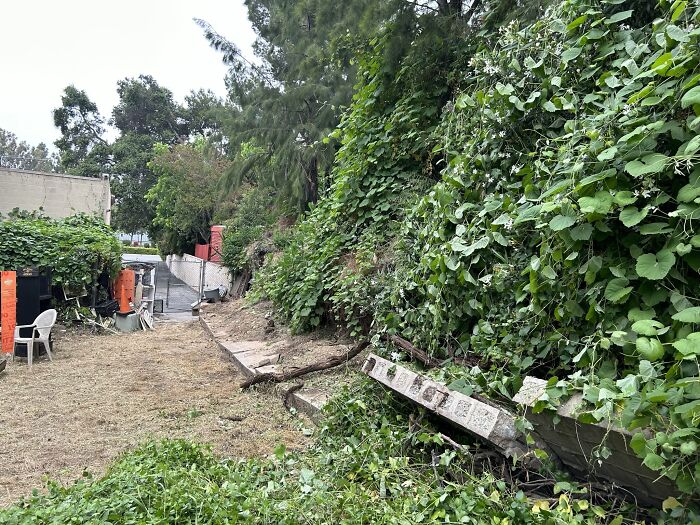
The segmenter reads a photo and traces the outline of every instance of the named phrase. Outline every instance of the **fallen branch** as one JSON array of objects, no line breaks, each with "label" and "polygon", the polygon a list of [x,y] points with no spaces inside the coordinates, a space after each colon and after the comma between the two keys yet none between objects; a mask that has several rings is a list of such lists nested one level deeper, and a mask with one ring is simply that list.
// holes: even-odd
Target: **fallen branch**
[{"label": "fallen branch", "polygon": [[244,390],[256,384],[267,382],[279,383],[314,372],[328,369],[345,363],[355,357],[369,345],[368,340],[360,343],[346,353],[341,355],[332,357],[320,362],[286,372],[278,373],[266,373],[257,375],[243,382],[240,386]]},{"label": "fallen branch", "polygon": [[406,351],[412,357],[418,360],[428,367],[432,368],[440,365],[441,361],[431,356],[424,351],[416,347],[406,340],[396,335],[389,335],[388,338],[392,343]]},{"label": "fallen branch", "polygon": [[471,365],[469,366],[483,364],[478,358],[472,357],[451,357],[445,360],[438,359],[431,356],[426,352],[414,346],[413,344],[399,336],[395,335],[384,336],[387,339],[397,346],[401,348],[409,354],[410,356],[419,361],[429,368],[433,368],[444,365],[448,360],[460,365]]}]

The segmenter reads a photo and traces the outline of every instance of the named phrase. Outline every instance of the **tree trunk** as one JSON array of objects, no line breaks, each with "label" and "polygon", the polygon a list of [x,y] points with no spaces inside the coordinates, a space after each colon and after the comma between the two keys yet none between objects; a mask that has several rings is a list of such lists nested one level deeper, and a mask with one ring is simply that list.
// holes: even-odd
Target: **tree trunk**
[{"label": "tree trunk", "polygon": [[307,204],[317,202],[318,198],[318,161],[316,155],[310,159],[309,164],[305,172],[306,177],[305,184],[305,198]]}]

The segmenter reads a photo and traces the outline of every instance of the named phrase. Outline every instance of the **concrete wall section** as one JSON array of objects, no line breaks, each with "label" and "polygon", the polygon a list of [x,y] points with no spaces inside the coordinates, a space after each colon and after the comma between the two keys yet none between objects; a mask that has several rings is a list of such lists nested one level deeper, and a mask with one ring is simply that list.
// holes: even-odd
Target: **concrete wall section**
[{"label": "concrete wall section", "polygon": [[204,289],[218,288],[220,286],[224,286],[230,290],[232,287],[232,282],[230,273],[227,268],[216,263],[205,261],[192,255],[185,254],[181,256],[177,255],[168,255],[166,259],[167,264],[172,274],[186,283],[195,290],[199,290],[200,277],[202,269],[202,265],[204,265]]},{"label": "concrete wall section", "polygon": [[109,225],[110,220],[111,200],[110,184],[108,178],[96,178],[80,177],[61,174],[28,171],[0,168],[0,212],[6,214],[16,208],[29,211],[37,211],[41,206],[45,215],[54,218],[63,218],[81,212],[102,216]]}]

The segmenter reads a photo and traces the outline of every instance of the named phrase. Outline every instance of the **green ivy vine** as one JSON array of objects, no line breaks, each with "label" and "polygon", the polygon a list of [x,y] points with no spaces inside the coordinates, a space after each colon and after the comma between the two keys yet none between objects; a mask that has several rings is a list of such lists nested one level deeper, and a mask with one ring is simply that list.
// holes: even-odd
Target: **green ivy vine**
[{"label": "green ivy vine", "polygon": [[76,290],[81,290],[94,280],[95,267],[99,272],[106,271],[114,277],[121,267],[122,246],[112,230],[101,218],[80,214],[61,219],[54,219],[30,216],[0,220],[0,269],[15,270],[22,267],[33,266],[51,269],[53,284]]}]

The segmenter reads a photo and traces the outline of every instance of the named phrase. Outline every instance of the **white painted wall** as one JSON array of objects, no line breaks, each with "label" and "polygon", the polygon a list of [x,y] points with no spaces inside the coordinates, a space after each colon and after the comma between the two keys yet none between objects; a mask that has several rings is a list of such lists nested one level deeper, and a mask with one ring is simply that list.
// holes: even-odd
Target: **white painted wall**
[{"label": "white painted wall", "polygon": [[192,255],[186,254],[180,256],[171,254],[166,257],[166,262],[172,274],[183,281],[195,290],[199,291],[200,274],[202,265],[204,263],[204,289],[218,288],[220,286],[224,286],[231,290],[232,286],[232,281],[230,273],[226,267],[209,261],[205,261]]},{"label": "white painted wall", "polygon": [[6,214],[17,207],[21,210],[36,211],[42,206],[45,215],[52,218],[63,218],[81,212],[100,215],[109,225],[111,212],[111,199],[110,184],[108,178],[96,178],[82,177],[60,174],[0,168],[0,212]]}]

